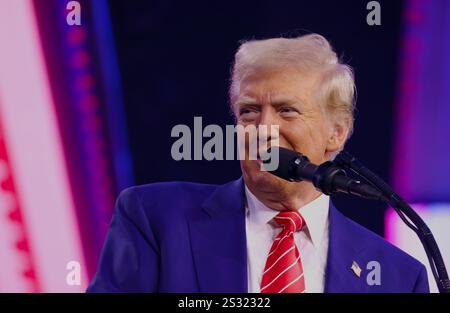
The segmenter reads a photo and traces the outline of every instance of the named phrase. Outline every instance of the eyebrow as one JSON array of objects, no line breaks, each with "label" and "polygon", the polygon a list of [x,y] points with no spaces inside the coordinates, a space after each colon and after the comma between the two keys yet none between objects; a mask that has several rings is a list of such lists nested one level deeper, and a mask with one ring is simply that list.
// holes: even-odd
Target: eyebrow
[{"label": "eyebrow", "polygon": [[254,98],[246,96],[242,96],[244,97],[240,97],[236,102],[236,106],[247,105],[254,105],[260,103]]},{"label": "eyebrow", "polygon": [[[280,95],[282,96],[276,96],[271,99],[271,105],[275,107],[278,107],[284,105],[292,105],[296,103],[302,102],[302,101],[293,97],[284,96]],[[245,105],[255,105],[260,104],[258,100],[252,97],[247,96],[243,96],[236,101],[236,105],[238,106]]]},{"label": "eyebrow", "polygon": [[299,100],[293,97],[281,96],[276,96],[272,98],[271,101],[272,106],[276,106],[275,107],[283,105],[292,105],[300,102]]}]

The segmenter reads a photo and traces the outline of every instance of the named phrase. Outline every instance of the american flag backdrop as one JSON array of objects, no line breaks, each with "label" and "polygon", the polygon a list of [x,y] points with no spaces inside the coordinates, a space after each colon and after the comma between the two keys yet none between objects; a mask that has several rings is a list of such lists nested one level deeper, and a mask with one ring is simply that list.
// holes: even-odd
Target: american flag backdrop
[{"label": "american flag backdrop", "polygon": [[[68,25],[66,21],[68,1],[17,1],[1,0],[0,5],[0,18],[6,27],[0,28],[0,181],[0,292],[82,292],[93,275],[118,191],[132,184],[130,159],[127,146],[119,79],[106,1],[80,1],[84,15],[81,25]],[[71,284],[67,279],[73,264],[79,265],[80,272],[79,283]]]}]

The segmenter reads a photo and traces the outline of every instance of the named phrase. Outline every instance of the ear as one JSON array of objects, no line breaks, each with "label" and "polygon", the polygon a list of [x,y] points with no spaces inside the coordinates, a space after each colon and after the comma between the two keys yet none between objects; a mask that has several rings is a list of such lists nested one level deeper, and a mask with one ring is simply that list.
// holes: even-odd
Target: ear
[{"label": "ear", "polygon": [[344,145],[350,130],[349,122],[345,119],[340,119],[338,120],[332,121],[330,129],[330,134],[327,142],[326,153],[329,154],[333,154],[341,150]]}]

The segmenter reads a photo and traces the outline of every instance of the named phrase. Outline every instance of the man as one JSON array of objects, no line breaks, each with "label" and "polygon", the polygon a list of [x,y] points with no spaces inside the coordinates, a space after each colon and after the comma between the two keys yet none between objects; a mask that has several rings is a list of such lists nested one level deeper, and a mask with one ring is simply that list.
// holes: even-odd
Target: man
[{"label": "man", "polygon": [[[322,194],[308,182],[289,182],[260,170],[261,161],[248,158],[249,143],[245,142],[246,158],[241,161],[242,178],[221,186],[189,183],[162,183],[133,187],[122,192],[118,200],[97,273],[88,289],[91,292],[370,292],[428,292],[427,274],[423,265],[380,237],[349,220],[336,210],[326,195]],[[326,39],[316,33],[292,39],[281,38],[243,43],[235,56],[230,93],[230,100],[238,125],[279,126],[279,133],[266,133],[269,146],[275,142],[283,147],[303,153],[316,165],[331,159],[342,149],[353,129],[354,93],[354,81],[351,69],[340,62]],[[377,279],[367,280],[367,264],[377,264]]]}]

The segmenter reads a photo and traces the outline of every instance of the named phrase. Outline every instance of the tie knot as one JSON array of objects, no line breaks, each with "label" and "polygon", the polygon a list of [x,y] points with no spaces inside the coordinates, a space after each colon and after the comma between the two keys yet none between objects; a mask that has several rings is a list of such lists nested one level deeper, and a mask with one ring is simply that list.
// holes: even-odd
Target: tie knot
[{"label": "tie knot", "polygon": [[303,227],[305,223],[304,219],[299,212],[295,211],[280,211],[274,218],[274,220],[278,225],[283,227],[285,231],[294,232],[300,231]]}]

